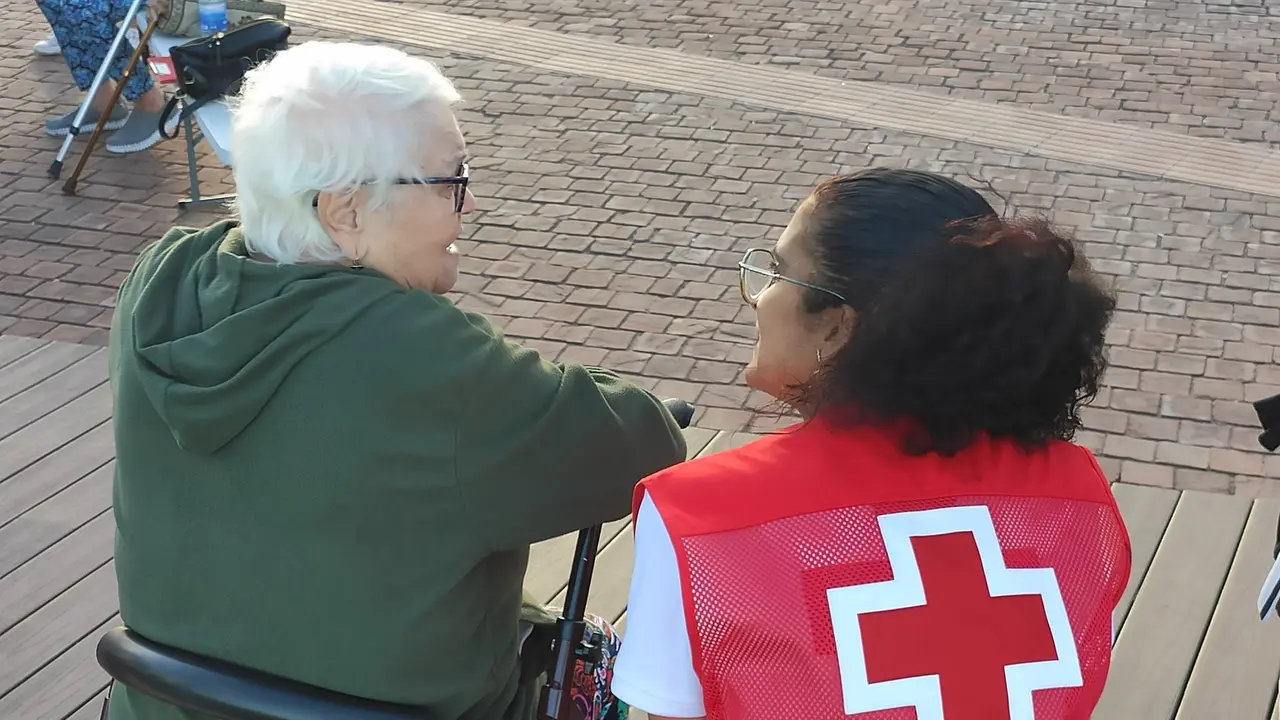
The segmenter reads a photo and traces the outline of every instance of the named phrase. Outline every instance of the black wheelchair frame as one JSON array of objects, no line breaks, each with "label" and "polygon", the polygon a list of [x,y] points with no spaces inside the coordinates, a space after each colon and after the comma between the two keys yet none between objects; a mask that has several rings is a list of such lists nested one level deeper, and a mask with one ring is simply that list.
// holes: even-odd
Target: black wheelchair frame
[{"label": "black wheelchair frame", "polygon": [[[1273,452],[1280,447],[1280,393],[1254,402],[1254,408],[1263,431],[1259,434],[1259,443],[1269,452]],[[1273,558],[1280,557],[1280,524],[1278,524],[1276,541],[1273,550]]]},{"label": "black wheelchair frame", "polygon": [[[114,680],[131,689],[179,708],[226,720],[432,720],[425,708],[374,701],[350,696],[173,648],[152,641],[122,626],[108,632],[100,639],[95,653],[99,664]],[[553,665],[543,690],[539,712],[541,720],[570,720],[570,691],[576,659],[589,658],[596,649],[586,641],[585,611],[602,529],[601,524],[579,531],[564,609],[557,623]],[[681,400],[667,400],[663,402],[681,428],[689,427],[695,407]],[[102,710],[102,720],[106,720],[110,705],[109,693]]]}]

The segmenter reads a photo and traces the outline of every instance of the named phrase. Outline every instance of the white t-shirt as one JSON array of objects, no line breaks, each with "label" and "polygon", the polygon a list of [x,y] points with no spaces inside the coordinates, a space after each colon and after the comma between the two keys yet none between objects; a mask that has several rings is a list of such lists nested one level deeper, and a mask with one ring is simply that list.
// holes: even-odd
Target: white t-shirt
[{"label": "white t-shirt", "polygon": [[635,518],[635,562],[627,610],[625,637],[615,665],[612,689],[614,695],[629,705],[653,714],[677,718],[701,717],[705,715],[702,686],[693,666],[678,565],[673,544],[664,522],[655,505],[646,494]]}]

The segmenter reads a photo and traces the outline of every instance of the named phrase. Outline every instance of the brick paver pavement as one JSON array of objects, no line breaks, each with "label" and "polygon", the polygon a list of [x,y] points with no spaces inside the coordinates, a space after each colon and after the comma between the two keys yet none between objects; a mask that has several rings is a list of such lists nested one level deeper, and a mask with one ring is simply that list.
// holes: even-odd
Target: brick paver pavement
[{"label": "brick paver pavement", "polygon": [[[465,57],[445,57],[440,62],[468,98],[461,115],[472,149],[480,211],[470,223],[459,303],[495,318],[509,333],[554,358],[611,365],[659,392],[695,399],[704,409],[698,423],[714,428],[741,428],[760,401],[742,388],[738,376],[755,336],[751,316],[737,298],[734,265],[745,246],[771,243],[806,190],[828,174],[874,165],[908,166],[969,176],[1020,209],[1044,211],[1079,234],[1099,269],[1114,278],[1121,308],[1111,335],[1113,368],[1105,391],[1088,413],[1083,441],[1100,452],[1107,472],[1130,482],[1251,493],[1274,493],[1280,470],[1259,452],[1249,400],[1280,391],[1275,351],[1280,342],[1280,198],[1125,173],[918,134],[849,126],[833,120],[744,106],[727,100],[649,90],[616,82]],[[139,157],[95,156],[79,198],[64,198],[43,176],[58,142],[40,135],[39,121],[75,101],[59,62],[29,57],[27,45],[42,33],[33,7],[0,8],[0,206],[0,332],[102,342],[113,291],[136,251],[178,219],[172,203],[186,189],[180,144],[175,141]],[[214,191],[228,174],[207,156],[201,161]],[[299,27],[301,37],[325,34]]]},{"label": "brick paver pavement", "polygon": [[846,0],[576,0],[401,0],[405,4],[496,19],[531,26],[756,63],[809,67],[821,73],[851,79],[910,84],[960,96],[1007,102],[1076,116],[1182,128],[1189,134],[1249,141],[1280,142],[1280,8],[1264,0],[889,0],[869,2]]}]

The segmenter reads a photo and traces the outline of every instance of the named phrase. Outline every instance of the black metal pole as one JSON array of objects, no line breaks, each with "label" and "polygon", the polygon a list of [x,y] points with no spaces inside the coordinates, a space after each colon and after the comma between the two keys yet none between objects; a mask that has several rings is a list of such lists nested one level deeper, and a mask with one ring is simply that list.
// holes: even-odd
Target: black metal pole
[{"label": "black metal pole", "polygon": [[574,564],[572,568],[562,617],[557,621],[557,635],[554,654],[555,660],[552,672],[544,693],[542,715],[547,720],[568,720],[570,707],[569,687],[573,680],[577,651],[585,633],[585,613],[598,546],[602,531],[602,525],[596,525],[579,532]]}]

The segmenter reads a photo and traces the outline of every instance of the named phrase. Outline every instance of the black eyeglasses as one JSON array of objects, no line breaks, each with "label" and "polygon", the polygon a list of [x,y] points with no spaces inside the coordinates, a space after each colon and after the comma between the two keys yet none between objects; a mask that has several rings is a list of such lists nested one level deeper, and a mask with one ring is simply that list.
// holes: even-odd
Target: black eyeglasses
[{"label": "black eyeglasses", "polygon": [[[419,178],[405,178],[392,180],[392,184],[399,185],[451,185],[454,209],[454,213],[461,213],[465,204],[469,181],[469,166],[468,162],[462,162],[459,167],[456,175],[450,176]],[[312,201],[313,208],[318,206],[319,191],[317,192]]]},{"label": "black eyeglasses", "polygon": [[777,258],[771,249],[754,248],[747,250],[739,264],[740,289],[744,300],[748,305],[755,307],[763,292],[779,280],[824,293],[838,299],[842,304],[847,302],[843,296],[827,288],[779,274],[776,270],[778,265]]}]

